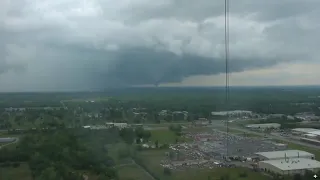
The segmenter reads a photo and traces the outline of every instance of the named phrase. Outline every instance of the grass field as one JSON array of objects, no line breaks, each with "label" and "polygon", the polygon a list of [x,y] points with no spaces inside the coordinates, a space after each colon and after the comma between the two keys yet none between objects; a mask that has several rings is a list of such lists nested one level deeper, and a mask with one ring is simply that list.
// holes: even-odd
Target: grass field
[{"label": "grass field", "polygon": [[166,179],[166,178],[163,173],[163,168],[160,164],[161,160],[163,160],[165,156],[165,152],[169,151],[165,149],[161,149],[163,150],[159,150],[145,151],[139,152],[138,156],[142,159],[143,163],[144,164],[154,173],[161,179]]},{"label": "grass field", "polygon": [[3,180],[32,180],[31,172],[27,164],[24,163],[19,166],[20,167],[15,168],[11,167],[0,167],[0,179]]},{"label": "grass field", "polygon": [[123,167],[117,168],[119,176],[119,180],[152,180],[152,178],[142,169],[137,165],[133,164],[134,165],[121,166]]},{"label": "grass field", "polygon": [[116,165],[127,164],[129,162],[131,162],[131,160],[127,159],[120,159],[119,156],[119,151],[124,149],[128,149],[129,151],[131,150],[129,146],[124,143],[119,143],[115,144],[112,144],[108,150],[108,155],[114,159]]},{"label": "grass field", "polygon": [[150,140],[154,142],[154,141],[158,140],[160,144],[166,143],[170,144],[171,143],[175,143],[175,142],[178,137],[175,133],[167,129],[163,129],[159,130],[151,130],[151,136]]}]

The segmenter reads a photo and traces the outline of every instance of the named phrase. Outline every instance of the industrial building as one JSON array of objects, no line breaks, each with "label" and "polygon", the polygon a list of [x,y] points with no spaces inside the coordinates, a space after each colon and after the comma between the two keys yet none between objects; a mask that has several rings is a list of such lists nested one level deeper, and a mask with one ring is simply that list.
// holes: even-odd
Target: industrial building
[{"label": "industrial building", "polygon": [[272,172],[277,174],[286,175],[300,174],[304,174],[306,170],[317,172],[320,168],[320,162],[312,159],[302,158],[288,158],[284,159],[280,159],[272,160],[260,161],[259,164],[259,168],[265,171]]},{"label": "industrial building", "polygon": [[277,160],[287,158],[302,158],[311,159],[315,159],[315,155],[311,153],[305,151],[295,150],[285,150],[283,151],[279,151],[261,152],[256,153],[254,154],[259,156],[257,157],[261,160]]},{"label": "industrial building", "polygon": [[320,131],[319,129],[309,128],[295,128],[291,130],[292,133],[298,135],[308,134],[312,134],[316,132],[319,132]]},{"label": "industrial building", "polygon": [[0,138],[0,143],[8,143],[13,142],[17,139],[9,137],[4,137],[6,138]]},{"label": "industrial building", "polygon": [[292,134],[303,137],[304,138],[309,139],[320,140],[320,131],[319,129],[309,128],[296,128],[291,130]]},{"label": "industrial building", "polygon": [[266,123],[262,124],[250,124],[246,125],[247,128],[256,129],[279,129],[281,125],[277,123]]},{"label": "industrial building", "polygon": [[128,126],[128,124],[126,123],[106,123],[106,125],[108,128],[115,127],[119,128],[120,129],[127,128]]},{"label": "industrial building", "polygon": [[234,110],[232,111],[225,111],[211,112],[211,115],[216,116],[251,116],[253,115],[252,111],[238,110]]}]

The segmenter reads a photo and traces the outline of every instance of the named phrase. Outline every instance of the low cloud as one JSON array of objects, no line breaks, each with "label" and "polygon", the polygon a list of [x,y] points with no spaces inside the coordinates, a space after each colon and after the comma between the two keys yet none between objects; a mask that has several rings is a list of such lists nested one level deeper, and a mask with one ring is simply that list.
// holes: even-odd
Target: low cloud
[{"label": "low cloud", "polygon": [[[200,75],[217,75],[224,72],[224,29],[223,2],[214,2],[207,0],[196,3],[190,0],[166,0],[157,2],[146,0],[129,1],[89,0],[76,1],[72,0],[16,0],[16,1],[0,1],[0,87],[7,85],[7,89],[99,89],[114,86],[118,86],[150,84],[158,85],[163,83],[180,82],[187,78]],[[320,26],[317,19],[320,15],[320,2],[315,0],[287,0],[281,1],[246,0],[242,1],[230,1],[230,72],[242,72],[275,66],[280,63],[304,62],[316,62],[320,56],[318,50],[320,39],[316,35]],[[21,75],[14,73],[19,71]]]}]

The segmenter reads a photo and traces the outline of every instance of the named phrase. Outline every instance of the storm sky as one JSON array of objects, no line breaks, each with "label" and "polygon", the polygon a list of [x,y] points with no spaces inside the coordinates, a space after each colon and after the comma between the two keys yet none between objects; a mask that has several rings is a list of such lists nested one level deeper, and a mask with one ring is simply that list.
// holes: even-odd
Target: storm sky
[{"label": "storm sky", "polygon": [[[112,87],[150,85],[171,86],[216,86],[223,85],[225,68],[224,55],[224,0],[164,0],[158,1],[148,0],[14,0],[0,0],[0,91],[40,91],[73,90],[94,90]],[[230,0],[230,81],[231,85],[320,85],[320,35],[320,0]]]}]

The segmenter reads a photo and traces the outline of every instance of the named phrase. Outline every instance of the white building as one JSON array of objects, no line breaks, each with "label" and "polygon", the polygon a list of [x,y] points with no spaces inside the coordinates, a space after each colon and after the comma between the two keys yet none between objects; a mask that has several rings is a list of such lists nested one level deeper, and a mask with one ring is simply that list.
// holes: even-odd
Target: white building
[{"label": "white building", "polygon": [[233,116],[251,116],[253,114],[252,111],[238,110],[235,110],[231,111],[225,111],[211,112],[211,115],[216,116],[228,116],[226,115]]},{"label": "white building", "polygon": [[320,139],[320,131],[319,129],[309,128],[294,128],[296,129],[292,129],[292,133],[296,135],[299,135],[307,138],[314,139]]},{"label": "white building", "polygon": [[2,138],[0,138],[0,143],[8,143],[13,142],[17,139],[16,138],[6,137]]},{"label": "white building", "polygon": [[304,174],[306,170],[308,170],[316,172],[320,169],[320,162],[315,160],[303,158],[288,158],[286,159],[268,160],[259,162],[259,168],[264,170],[283,175],[303,174]]},{"label": "white building", "polygon": [[247,128],[258,129],[267,129],[272,128],[276,129],[280,128],[281,125],[277,123],[265,123],[263,124],[250,124],[246,125]]},{"label": "white building", "polygon": [[315,155],[311,153],[305,151],[295,150],[286,150],[282,151],[278,151],[262,152],[254,153],[259,156],[259,159],[264,160],[275,160],[287,158],[302,158],[311,159],[315,159]]},{"label": "white building", "polygon": [[293,132],[291,133],[298,134],[305,134],[313,132],[320,131],[318,129],[310,128],[295,128],[291,130]]},{"label": "white building", "polygon": [[126,123],[106,123],[106,125],[108,128],[112,127],[116,127],[120,129],[127,128],[128,126],[128,124]]}]

